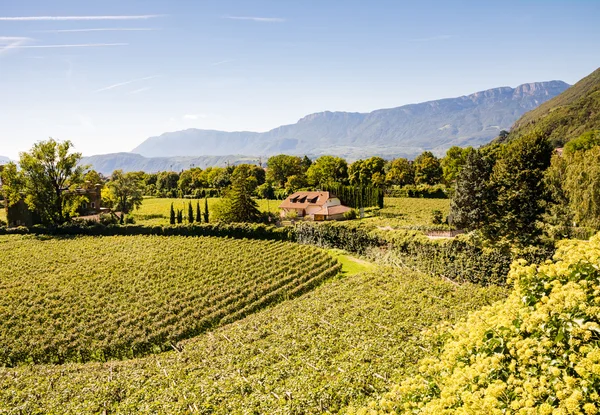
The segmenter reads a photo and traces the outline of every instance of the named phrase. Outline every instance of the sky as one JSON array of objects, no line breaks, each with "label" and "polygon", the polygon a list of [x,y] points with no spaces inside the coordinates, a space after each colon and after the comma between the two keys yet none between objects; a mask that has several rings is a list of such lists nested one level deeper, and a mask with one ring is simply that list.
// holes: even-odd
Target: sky
[{"label": "sky", "polygon": [[0,154],[17,160],[19,152],[29,150],[35,142],[49,138],[72,141],[76,150],[86,155],[130,151],[147,138],[167,132],[193,128],[233,131],[267,131],[283,124],[292,124],[305,115],[325,110],[363,112],[467,94],[491,88],[539,81],[560,80],[573,84],[600,66],[599,52],[600,36],[600,0],[538,1],[488,0],[484,1],[318,0],[227,1],[191,0],[0,0]]}]

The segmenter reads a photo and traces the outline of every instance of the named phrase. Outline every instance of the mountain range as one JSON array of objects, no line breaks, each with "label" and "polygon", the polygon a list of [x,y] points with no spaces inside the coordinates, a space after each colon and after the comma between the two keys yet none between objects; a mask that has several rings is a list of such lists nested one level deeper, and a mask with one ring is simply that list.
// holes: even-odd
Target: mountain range
[{"label": "mountain range", "polygon": [[193,129],[165,133],[159,136],[149,138],[131,151],[147,157],[194,156],[244,154],[267,156],[281,153],[318,156],[324,154],[336,154],[352,159],[373,155],[392,157],[400,156],[413,157],[427,149],[441,155],[451,146],[478,146],[488,142],[504,129],[508,130],[519,117],[566,90],[570,86],[562,81],[526,83],[515,88],[505,87],[496,88],[461,97],[444,99],[394,108],[377,110],[369,113],[333,112],[328,111],[307,115],[294,124],[281,126],[265,133],[249,132],[229,132]]},{"label": "mountain range", "polygon": [[10,159],[8,157],[0,156],[0,165],[5,164],[10,162]]}]

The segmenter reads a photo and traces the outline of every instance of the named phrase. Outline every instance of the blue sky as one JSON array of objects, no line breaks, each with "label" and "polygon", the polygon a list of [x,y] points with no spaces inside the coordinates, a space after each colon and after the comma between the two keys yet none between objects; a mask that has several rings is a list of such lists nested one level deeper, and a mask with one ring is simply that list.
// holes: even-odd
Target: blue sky
[{"label": "blue sky", "polygon": [[356,1],[352,0],[286,1],[204,1],[146,0],[142,1],[0,0],[0,155],[17,158],[19,151],[28,150],[34,142],[51,137],[61,140],[70,139],[84,155],[129,151],[149,136],[187,128],[263,131],[293,122],[310,113],[326,110],[361,112],[471,93],[488,88],[559,79],[572,84],[600,66],[598,47],[600,43],[600,1]]}]

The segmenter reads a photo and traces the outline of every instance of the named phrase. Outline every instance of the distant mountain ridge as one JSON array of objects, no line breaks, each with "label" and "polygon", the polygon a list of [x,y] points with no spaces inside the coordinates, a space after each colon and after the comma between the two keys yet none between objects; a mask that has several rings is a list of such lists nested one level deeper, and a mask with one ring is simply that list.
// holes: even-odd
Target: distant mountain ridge
[{"label": "distant mountain ridge", "polygon": [[0,156],[0,165],[9,163],[11,161],[8,157],[2,156]]},{"label": "distant mountain ridge", "polygon": [[138,171],[144,171],[148,173],[153,173],[161,171],[179,171],[195,167],[199,167],[203,169],[207,167],[218,166],[223,167],[229,164],[235,165],[242,163],[258,164],[261,159],[237,155],[217,156],[183,157],[161,157],[147,158],[138,154],[128,153],[112,153],[114,154],[97,155],[83,158],[79,164],[88,165],[95,170],[105,175],[110,175],[115,170],[120,169],[125,172]]},{"label": "distant mountain ridge", "polygon": [[238,132],[192,129],[166,133],[148,139],[131,151],[146,157],[199,156],[220,156],[228,154],[248,154],[266,156],[280,153],[321,155],[334,154],[353,159],[375,155],[386,157],[406,156],[413,157],[427,149],[441,155],[451,146],[478,146],[488,142],[504,129],[508,130],[519,117],[566,90],[570,86],[561,80],[523,84],[515,88],[503,87],[477,92],[470,95],[378,110],[368,113],[332,112],[328,111],[307,115],[294,124],[281,126],[264,133],[242,131]]}]

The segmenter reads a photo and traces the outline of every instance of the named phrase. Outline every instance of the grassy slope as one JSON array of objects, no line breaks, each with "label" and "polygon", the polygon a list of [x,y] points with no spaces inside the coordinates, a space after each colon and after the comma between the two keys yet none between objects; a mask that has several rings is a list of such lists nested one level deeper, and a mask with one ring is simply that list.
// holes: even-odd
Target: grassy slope
[{"label": "grassy slope", "polygon": [[561,94],[522,116],[513,126],[511,132],[511,138],[516,138],[539,128],[557,145],[561,145],[570,140],[590,130],[600,128],[600,68],[581,80]]},{"label": "grassy slope", "polygon": [[350,403],[358,404],[388,388],[393,381],[413,372],[417,361],[434,347],[422,333],[423,329],[444,320],[454,320],[473,309],[502,297],[505,292],[498,288],[460,287],[419,274],[379,269],[337,279],[298,299],[289,301],[188,341],[181,352],[170,352],[145,358],[120,362],[77,364],[58,366],[26,366],[15,369],[0,369],[0,412],[60,414],[69,413],[193,413],[258,413],[285,414],[318,413],[329,410],[335,412]]}]

